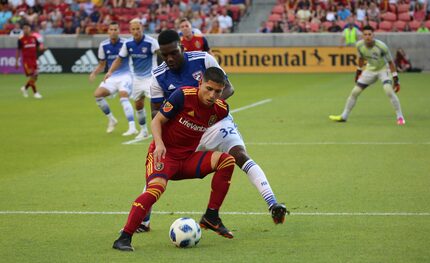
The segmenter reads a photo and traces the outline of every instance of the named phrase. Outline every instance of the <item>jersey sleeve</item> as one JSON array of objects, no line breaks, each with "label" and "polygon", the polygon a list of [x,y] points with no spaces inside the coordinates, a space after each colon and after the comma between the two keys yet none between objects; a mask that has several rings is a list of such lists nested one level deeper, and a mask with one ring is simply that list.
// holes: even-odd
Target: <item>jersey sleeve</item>
[{"label": "jersey sleeve", "polygon": [[203,51],[204,51],[208,52],[210,49],[207,39],[204,37],[203,38]]},{"label": "jersey sleeve", "polygon": [[224,72],[226,82],[227,80],[228,82],[228,77],[224,70],[222,69],[214,57],[208,53],[206,53],[205,56],[205,67],[206,69],[210,67],[216,67],[220,69]]},{"label": "jersey sleeve", "polygon": [[171,119],[175,117],[183,108],[184,104],[184,94],[182,90],[183,89],[176,89],[160,108],[160,113],[164,115],[166,118]]},{"label": "jersey sleeve", "polygon": [[160,48],[157,40],[154,39],[154,41],[152,41],[151,50],[151,52],[155,55],[157,50],[161,49]]},{"label": "jersey sleeve", "polygon": [[127,47],[126,42],[124,42],[119,52],[119,56],[122,58],[125,58],[129,56],[128,50]]},{"label": "jersey sleeve", "polygon": [[383,51],[383,56],[385,60],[386,61],[388,62],[393,60],[392,57],[391,53],[387,45],[383,44],[382,42],[380,46]]},{"label": "jersey sleeve", "polygon": [[99,47],[98,52],[98,56],[99,60],[106,60],[106,58],[103,48],[102,44],[100,44]]},{"label": "jersey sleeve", "polygon": [[151,102],[154,103],[160,103],[164,101],[164,93],[162,88],[159,84],[157,78],[153,75],[152,74],[150,86]]}]

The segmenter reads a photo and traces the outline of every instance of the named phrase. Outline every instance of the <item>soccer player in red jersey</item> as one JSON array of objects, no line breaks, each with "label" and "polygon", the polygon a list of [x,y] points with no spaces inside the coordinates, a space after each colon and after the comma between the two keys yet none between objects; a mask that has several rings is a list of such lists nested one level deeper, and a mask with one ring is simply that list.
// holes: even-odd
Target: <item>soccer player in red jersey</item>
[{"label": "soccer player in red jersey", "polygon": [[181,39],[181,43],[183,47],[185,52],[194,51],[203,51],[207,52],[211,54],[210,47],[209,47],[207,39],[203,36],[202,35],[193,33],[191,24],[188,19],[184,18],[180,20],[180,22],[179,27],[182,34]]},{"label": "soccer player in red jersey", "polygon": [[23,36],[19,38],[18,43],[18,48],[16,54],[16,68],[20,67],[19,66],[18,61],[21,53],[23,68],[24,66],[25,75],[29,78],[25,86],[24,85],[21,89],[24,97],[28,98],[28,88],[31,87],[34,94],[34,98],[38,99],[42,98],[41,94],[37,92],[36,83],[38,75],[37,66],[37,53],[38,49],[41,50],[39,42],[36,37],[32,34],[30,24],[23,24]]},{"label": "soccer player in red jersey", "polygon": [[210,199],[206,212],[201,218],[200,226],[206,229],[210,229],[227,238],[233,238],[233,234],[223,225],[218,212],[228,191],[235,164],[234,157],[226,153],[214,151],[195,151],[203,134],[207,128],[228,115],[228,105],[223,101],[219,99],[225,86],[224,72],[217,67],[207,68],[199,88],[191,87],[185,87],[178,89],[168,98],[152,121],[151,126],[154,140],[149,147],[146,164],[146,190],[134,201],[125,226],[120,237],[113,243],[113,248],[124,251],[133,251],[131,240],[133,235],[152,206],[164,192],[168,181],[173,180],[200,179],[213,172],[215,173],[212,179]]}]

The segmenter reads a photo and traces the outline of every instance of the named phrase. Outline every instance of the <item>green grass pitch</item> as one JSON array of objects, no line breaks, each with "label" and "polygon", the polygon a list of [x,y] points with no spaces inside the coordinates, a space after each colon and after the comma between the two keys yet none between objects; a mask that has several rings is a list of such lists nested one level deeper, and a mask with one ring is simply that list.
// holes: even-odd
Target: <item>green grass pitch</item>
[{"label": "green grass pitch", "polygon": [[283,225],[274,226],[267,211],[265,203],[240,169],[236,168],[229,193],[222,208],[222,212],[256,212],[256,215],[222,214],[223,221],[236,235],[230,241],[205,230],[198,247],[187,249],[174,248],[168,237],[168,227],[178,217],[189,216],[197,220],[205,209],[210,191],[210,178],[169,183],[166,192],[155,206],[153,211],[182,212],[199,212],[195,214],[153,214],[150,233],[135,235],[133,241],[136,251],[132,253],[122,253],[111,248],[128,214],[17,214],[4,211],[41,211],[128,212],[132,202],[142,190],[148,141],[139,144],[123,145],[129,139],[121,136],[128,126],[117,98],[109,100],[112,110],[120,122],[113,134],[105,134],[107,120],[96,106],[92,95],[97,83],[88,83],[88,75],[41,75],[38,84],[44,99],[23,98],[18,89],[24,81],[23,75],[1,75],[0,102],[0,157],[0,262],[291,262],[430,262],[430,103],[429,74],[400,74],[402,89],[399,95],[407,123],[402,128],[396,125],[394,110],[379,84],[372,86],[362,94],[347,123],[334,123],[327,119],[329,114],[340,114],[353,84],[353,74],[239,74],[229,76],[237,91],[228,101],[232,110],[266,99],[273,101],[234,114],[250,154],[264,169],[279,201],[285,202],[292,213]]}]

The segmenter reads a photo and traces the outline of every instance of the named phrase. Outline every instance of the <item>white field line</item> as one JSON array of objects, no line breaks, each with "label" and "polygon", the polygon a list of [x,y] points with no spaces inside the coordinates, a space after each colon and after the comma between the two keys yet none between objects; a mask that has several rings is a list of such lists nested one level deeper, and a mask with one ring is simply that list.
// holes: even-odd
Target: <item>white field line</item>
[{"label": "white field line", "polygon": [[[430,216],[430,212],[291,212],[290,216],[362,216],[366,217],[375,216]],[[130,212],[100,211],[0,211],[0,215],[17,215],[21,214],[28,215],[26,214],[39,215],[126,215]],[[186,214],[199,215],[203,213],[202,211],[152,211],[153,214],[170,215],[179,214],[179,215]],[[226,215],[238,215],[242,216],[251,215],[269,215],[269,212],[221,212],[221,214]]]},{"label": "white field line", "polygon": [[[267,103],[271,102],[273,100],[271,99],[264,99],[266,100],[259,101],[255,103],[239,108],[235,109],[230,111],[230,113],[234,113],[238,112],[251,108]],[[122,144],[126,145],[139,144],[139,142],[145,141],[146,140],[152,138],[152,135],[150,135],[150,136],[142,140],[136,140],[136,139],[124,142]]]}]

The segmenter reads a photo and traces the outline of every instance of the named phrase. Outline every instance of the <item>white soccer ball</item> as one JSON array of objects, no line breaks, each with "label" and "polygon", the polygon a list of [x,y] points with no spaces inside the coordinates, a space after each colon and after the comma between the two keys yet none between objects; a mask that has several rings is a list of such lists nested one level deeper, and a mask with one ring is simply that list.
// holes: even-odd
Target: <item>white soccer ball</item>
[{"label": "white soccer ball", "polygon": [[201,229],[199,225],[191,218],[179,218],[173,222],[170,228],[169,235],[170,239],[175,246],[182,248],[192,247],[197,245],[201,238]]}]

